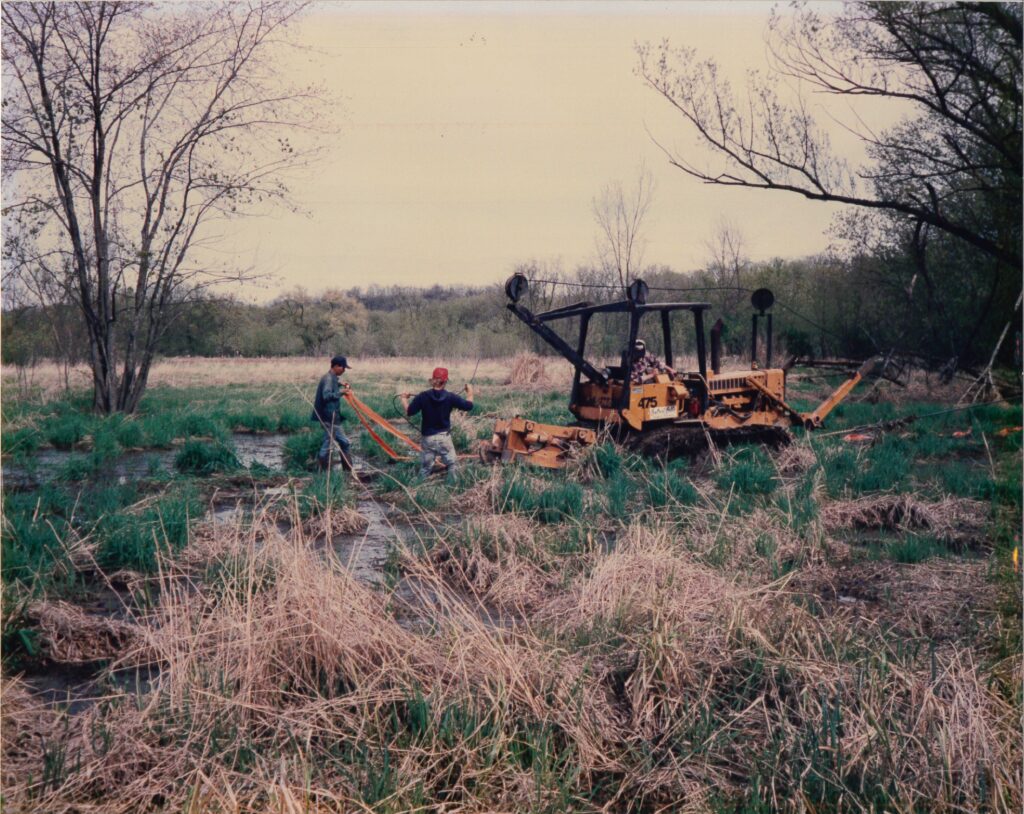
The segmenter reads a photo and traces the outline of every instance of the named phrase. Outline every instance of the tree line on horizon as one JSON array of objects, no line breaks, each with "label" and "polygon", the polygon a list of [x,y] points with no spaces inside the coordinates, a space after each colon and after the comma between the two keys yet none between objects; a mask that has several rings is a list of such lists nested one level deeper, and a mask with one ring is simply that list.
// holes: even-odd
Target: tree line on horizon
[{"label": "tree line on horizon", "polygon": [[[742,257],[742,239],[734,228],[723,228],[708,245],[715,257],[703,269],[680,273],[666,266],[649,266],[634,274],[651,285],[650,301],[710,302],[712,308],[706,329],[719,319],[723,320],[723,349],[727,355],[749,356],[753,289],[767,287],[776,295],[773,311],[776,361],[784,354],[817,358],[860,358],[893,352],[916,357],[925,367],[953,369],[981,364],[990,356],[1003,326],[975,296],[975,274],[963,270],[950,278],[940,293],[942,309],[914,308],[913,291],[892,284],[904,259],[897,255],[839,257],[832,254],[754,262]],[[327,356],[337,353],[359,356],[506,357],[525,351],[548,355],[555,352],[509,313],[502,283],[479,286],[371,286],[313,292],[297,286],[265,304],[246,303],[231,295],[188,299],[174,304],[175,313],[157,348],[160,356],[241,357]],[[71,304],[5,307],[1,326],[3,363],[28,366],[55,359],[67,368],[87,360],[84,329]],[[601,302],[623,297],[616,275],[607,268],[584,266],[566,272],[556,263],[532,260],[515,266],[532,281],[524,304],[535,312],[582,301]],[[626,329],[623,315],[600,315],[592,322],[589,353],[606,359],[621,353]],[[689,313],[680,311],[673,327],[677,354],[695,350],[695,335]],[[661,353],[660,329],[652,323],[647,328],[649,347]],[[1011,361],[1012,343],[1005,343],[1001,359]],[[560,328],[573,343],[574,322]]]}]

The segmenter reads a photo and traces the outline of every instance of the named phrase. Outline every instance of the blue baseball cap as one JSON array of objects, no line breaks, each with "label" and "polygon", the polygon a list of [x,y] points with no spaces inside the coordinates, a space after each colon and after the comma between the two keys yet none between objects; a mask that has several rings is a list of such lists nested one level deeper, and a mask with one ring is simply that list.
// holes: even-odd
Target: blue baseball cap
[{"label": "blue baseball cap", "polygon": [[346,369],[350,369],[350,366],[347,361],[346,357],[342,356],[333,356],[330,363],[331,367],[340,366]]}]

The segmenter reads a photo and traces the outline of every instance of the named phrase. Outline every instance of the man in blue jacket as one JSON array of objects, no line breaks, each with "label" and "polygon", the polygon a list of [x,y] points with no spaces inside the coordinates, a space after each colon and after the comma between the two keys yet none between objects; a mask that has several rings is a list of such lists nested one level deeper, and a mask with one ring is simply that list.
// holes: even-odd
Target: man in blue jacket
[{"label": "man in blue jacket", "polygon": [[340,411],[341,393],[349,391],[349,385],[338,380],[349,367],[345,356],[334,356],[330,361],[330,369],[319,381],[316,392],[311,420],[316,422],[324,429],[324,439],[317,457],[320,470],[327,470],[330,466],[330,455],[332,439],[340,449],[342,467],[351,471],[350,442],[341,430],[340,424],[345,418]]},{"label": "man in blue jacket", "polygon": [[447,468],[448,481],[454,480],[457,467],[457,458],[450,432],[450,416],[452,409],[472,411],[473,387],[467,384],[465,399],[445,389],[448,381],[448,372],[446,368],[439,367],[434,369],[431,380],[432,388],[416,395],[410,403],[410,393],[401,394],[402,403],[408,417],[422,413],[421,436],[421,477],[428,477],[436,460],[439,456]]}]

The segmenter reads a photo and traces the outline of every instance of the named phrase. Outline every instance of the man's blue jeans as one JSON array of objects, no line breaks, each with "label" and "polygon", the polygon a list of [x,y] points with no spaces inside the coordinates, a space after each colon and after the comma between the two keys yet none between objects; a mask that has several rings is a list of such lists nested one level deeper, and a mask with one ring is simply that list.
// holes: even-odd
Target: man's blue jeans
[{"label": "man's blue jeans", "polygon": [[320,464],[326,468],[329,463],[329,455],[331,447],[332,435],[334,441],[340,449],[343,457],[343,461],[350,464],[351,462],[350,447],[350,441],[343,433],[339,425],[322,425],[324,432],[324,439],[317,456]]}]

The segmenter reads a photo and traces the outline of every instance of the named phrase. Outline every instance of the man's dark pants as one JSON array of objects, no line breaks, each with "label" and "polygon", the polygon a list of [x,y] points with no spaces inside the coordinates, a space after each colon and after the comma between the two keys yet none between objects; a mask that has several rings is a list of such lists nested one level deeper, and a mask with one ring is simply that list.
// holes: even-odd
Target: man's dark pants
[{"label": "man's dark pants", "polygon": [[321,424],[324,431],[324,438],[317,457],[321,468],[326,469],[329,464],[329,456],[332,438],[342,452],[342,465],[346,468],[351,468],[350,441],[341,430],[339,425]]}]

